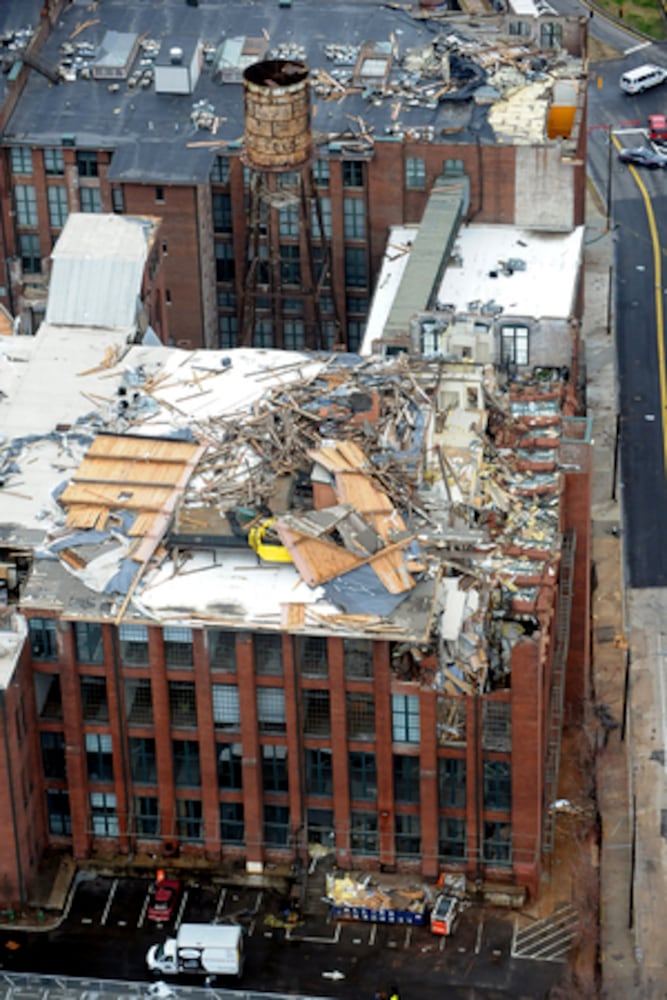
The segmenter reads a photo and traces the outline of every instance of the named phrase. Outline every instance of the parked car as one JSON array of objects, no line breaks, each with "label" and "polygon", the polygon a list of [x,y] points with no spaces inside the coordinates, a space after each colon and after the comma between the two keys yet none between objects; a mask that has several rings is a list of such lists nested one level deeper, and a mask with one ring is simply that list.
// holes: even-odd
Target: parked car
[{"label": "parked car", "polygon": [[645,167],[652,169],[664,168],[667,164],[667,155],[656,151],[646,146],[624,148],[619,151],[619,158],[621,162]]},{"label": "parked car", "polygon": [[663,143],[667,142],[667,115],[655,113],[648,116],[648,138],[653,142]]},{"label": "parked car", "polygon": [[154,922],[165,923],[169,922],[173,917],[181,897],[182,887],[180,880],[161,878],[156,880],[150,891],[150,898],[147,913],[147,919]]}]

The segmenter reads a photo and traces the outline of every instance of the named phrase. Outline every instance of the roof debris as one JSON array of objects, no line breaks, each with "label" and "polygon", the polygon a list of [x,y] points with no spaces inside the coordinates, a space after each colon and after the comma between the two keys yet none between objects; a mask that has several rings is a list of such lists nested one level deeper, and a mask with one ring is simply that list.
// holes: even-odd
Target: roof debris
[{"label": "roof debris", "polygon": [[[48,585],[68,616],[80,613],[99,595],[99,608],[114,618],[261,628],[389,639],[395,674],[448,694],[437,721],[441,743],[462,740],[466,721],[455,706],[457,696],[509,687],[513,645],[549,633],[544,592],[557,586],[560,551],[561,432],[572,394],[565,375],[556,369],[500,382],[491,368],[406,358],[364,360],[352,355],[303,356],[270,351],[186,352],[162,348],[133,348],[115,365],[113,351],[97,369],[117,386],[74,431],[59,435],[67,459],[54,474],[62,483],[43,512],[43,540],[37,554],[44,569],[34,584],[42,601]],[[0,496],[22,484],[44,435],[3,441],[0,458],[3,474]],[[84,586],[89,596],[83,603],[79,592],[47,580],[55,567]]]}]

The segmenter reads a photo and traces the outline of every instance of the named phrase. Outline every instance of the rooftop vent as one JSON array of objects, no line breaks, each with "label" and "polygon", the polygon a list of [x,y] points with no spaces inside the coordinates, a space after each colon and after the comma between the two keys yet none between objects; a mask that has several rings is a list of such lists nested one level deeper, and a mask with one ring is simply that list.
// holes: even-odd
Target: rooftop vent
[{"label": "rooftop vent", "polygon": [[170,48],[169,53],[170,63],[173,65],[181,65],[183,61],[183,49],[179,47],[175,46]]}]

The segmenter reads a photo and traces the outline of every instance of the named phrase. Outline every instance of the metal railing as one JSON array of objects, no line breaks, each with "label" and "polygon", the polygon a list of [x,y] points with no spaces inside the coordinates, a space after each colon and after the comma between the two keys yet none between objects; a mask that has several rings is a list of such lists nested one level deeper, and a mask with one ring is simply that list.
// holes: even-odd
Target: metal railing
[{"label": "metal railing", "polygon": [[130,982],[126,981],[56,976],[45,976],[26,973],[12,973],[0,971],[0,1000],[330,1000],[330,998],[302,995],[287,994],[240,989],[223,989],[216,986],[183,986],[173,983]]}]

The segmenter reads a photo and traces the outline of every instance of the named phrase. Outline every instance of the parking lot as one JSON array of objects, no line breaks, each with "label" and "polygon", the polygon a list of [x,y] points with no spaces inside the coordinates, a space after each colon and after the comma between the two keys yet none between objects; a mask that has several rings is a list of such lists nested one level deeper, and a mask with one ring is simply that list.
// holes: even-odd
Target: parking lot
[{"label": "parking lot", "polygon": [[331,920],[327,904],[294,925],[284,923],[285,897],[275,890],[222,884],[213,879],[183,879],[178,901],[169,920],[163,924],[147,919],[152,881],[146,878],[109,877],[80,872],[59,927],[42,933],[0,931],[0,963],[6,970],[148,982],[145,958],[149,946],[175,933],[182,922],[238,922],[245,930],[246,958],[242,987],[258,991],[340,996],[341,1000],[362,1000],[391,979],[401,985],[401,998],[439,996],[446,985],[448,998],[505,997],[542,998],[567,970],[567,960],[577,928],[576,913],[567,907],[548,919],[527,924],[510,912],[468,908],[461,912],[451,937],[432,935],[429,926],[394,925]]}]

